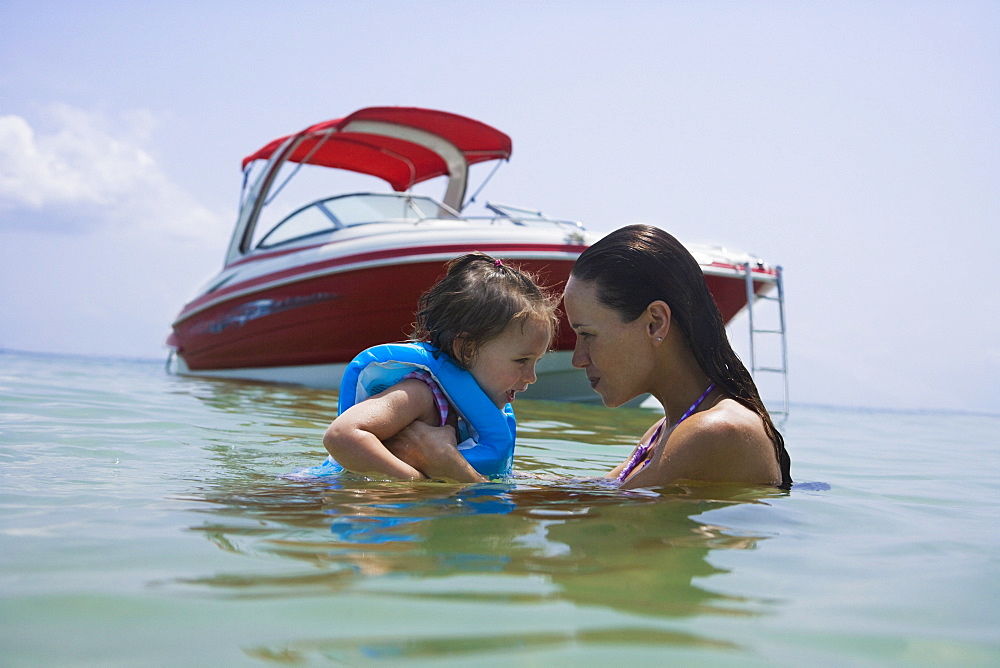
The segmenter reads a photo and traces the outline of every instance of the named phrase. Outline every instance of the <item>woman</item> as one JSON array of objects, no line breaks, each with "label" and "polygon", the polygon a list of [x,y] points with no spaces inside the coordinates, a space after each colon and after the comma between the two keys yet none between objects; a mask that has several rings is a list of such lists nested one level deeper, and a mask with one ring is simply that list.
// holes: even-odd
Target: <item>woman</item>
[{"label": "woman", "polygon": [[722,319],[695,258],[670,234],[654,226],[634,225],[618,229],[589,247],[576,261],[563,295],[566,315],[577,336],[572,364],[583,369],[606,406],[616,407],[648,392],[662,405],[666,416],[647,431],[632,456],[607,475],[627,488],[657,486],[684,480],[791,486],[790,461],[781,438],[761,400],[750,374],[730,346]]},{"label": "woman", "polygon": [[[618,229],[589,247],[576,262],[563,294],[566,315],[577,336],[572,364],[583,370],[606,406],[616,407],[649,392],[663,406],[665,417],[649,428],[630,457],[606,476],[626,488],[655,487],[682,481],[694,481],[790,487],[790,458],[751,377],[729,344],[722,319],[695,258],[670,234],[654,226],[634,225]],[[448,468],[439,429],[417,425],[398,440],[401,456],[430,477],[457,478]]]}]

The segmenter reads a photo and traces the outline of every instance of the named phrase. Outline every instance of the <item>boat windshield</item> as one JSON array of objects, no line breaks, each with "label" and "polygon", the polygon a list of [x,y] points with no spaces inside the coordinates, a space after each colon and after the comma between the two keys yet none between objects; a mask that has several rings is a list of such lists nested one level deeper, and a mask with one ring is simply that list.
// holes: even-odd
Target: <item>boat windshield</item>
[{"label": "boat windshield", "polygon": [[316,201],[293,212],[278,223],[260,239],[257,248],[268,248],[345,228],[375,223],[393,223],[418,222],[425,219],[458,218],[459,214],[442,204],[428,197],[399,194],[380,194],[365,193],[338,196]]},{"label": "boat windshield", "polygon": [[456,214],[428,197],[390,194],[357,194],[330,198],[321,203],[340,226],[350,226],[375,222],[392,221],[398,222],[420,220],[430,218],[455,218]]}]

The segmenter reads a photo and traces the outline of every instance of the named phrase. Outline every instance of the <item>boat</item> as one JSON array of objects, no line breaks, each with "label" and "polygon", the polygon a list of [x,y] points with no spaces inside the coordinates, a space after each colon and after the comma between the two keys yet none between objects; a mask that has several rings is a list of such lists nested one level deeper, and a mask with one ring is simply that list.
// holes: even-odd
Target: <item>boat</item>
[{"label": "boat", "polygon": [[[297,384],[320,388],[337,388],[346,365],[359,351],[376,344],[404,340],[411,329],[419,296],[444,273],[444,263],[466,252],[482,251],[528,270],[553,290],[561,290],[578,255],[596,239],[580,222],[551,218],[540,212],[486,201],[483,214],[471,215],[468,191],[472,166],[508,162],[513,148],[510,137],[487,124],[449,112],[411,107],[370,107],[271,141],[243,159],[243,185],[237,218],[221,271],[178,313],[168,339],[170,370],[178,374]],[[689,246],[704,270],[707,281],[726,321],[780,281],[780,271],[757,258],[716,248]],[[576,400],[595,399],[583,373],[569,364],[575,337],[564,321],[560,326],[551,351],[538,365],[538,381],[524,397]],[[390,186],[343,192],[330,187],[332,172],[377,178]],[[415,185],[443,180],[444,194],[440,200],[414,191]]]}]

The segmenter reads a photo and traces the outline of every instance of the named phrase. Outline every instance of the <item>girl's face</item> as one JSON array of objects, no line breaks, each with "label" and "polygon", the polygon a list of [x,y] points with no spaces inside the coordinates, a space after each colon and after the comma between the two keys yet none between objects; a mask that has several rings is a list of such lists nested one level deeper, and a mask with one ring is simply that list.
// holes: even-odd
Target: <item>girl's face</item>
[{"label": "girl's face", "polygon": [[606,406],[613,407],[621,405],[646,391],[643,387],[652,364],[642,352],[648,349],[645,323],[642,317],[631,323],[623,322],[617,312],[601,304],[597,298],[597,285],[592,281],[582,281],[571,276],[564,291],[563,302],[567,318],[577,336],[572,362],[575,367],[584,369],[592,387],[601,397]]},{"label": "girl's face", "polygon": [[480,347],[469,368],[476,381],[499,409],[513,401],[516,393],[526,390],[528,386],[536,381],[535,365],[548,349],[551,339],[551,330],[548,324],[537,319],[530,318],[522,321],[513,321],[497,336]]}]

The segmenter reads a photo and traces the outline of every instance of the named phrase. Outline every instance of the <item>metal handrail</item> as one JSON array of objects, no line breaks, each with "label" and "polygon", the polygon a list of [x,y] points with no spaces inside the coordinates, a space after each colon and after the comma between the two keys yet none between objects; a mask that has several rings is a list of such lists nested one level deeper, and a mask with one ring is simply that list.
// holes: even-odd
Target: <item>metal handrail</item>
[{"label": "metal handrail", "polygon": [[[784,301],[783,274],[781,265],[776,267],[776,278],[777,298],[766,295],[757,296],[755,291],[751,263],[747,262],[742,265],[744,272],[747,300],[747,309],[749,325],[749,343],[750,369],[751,375],[755,377],[758,372],[781,373],[783,383],[783,410],[771,412],[787,415],[789,411],[789,398],[787,344],[787,334]],[[756,334],[780,334],[781,352],[781,366],[758,366],[756,358],[755,339]],[[779,327],[775,329],[757,329],[754,324],[754,304],[759,299],[777,302],[779,313]]]}]

